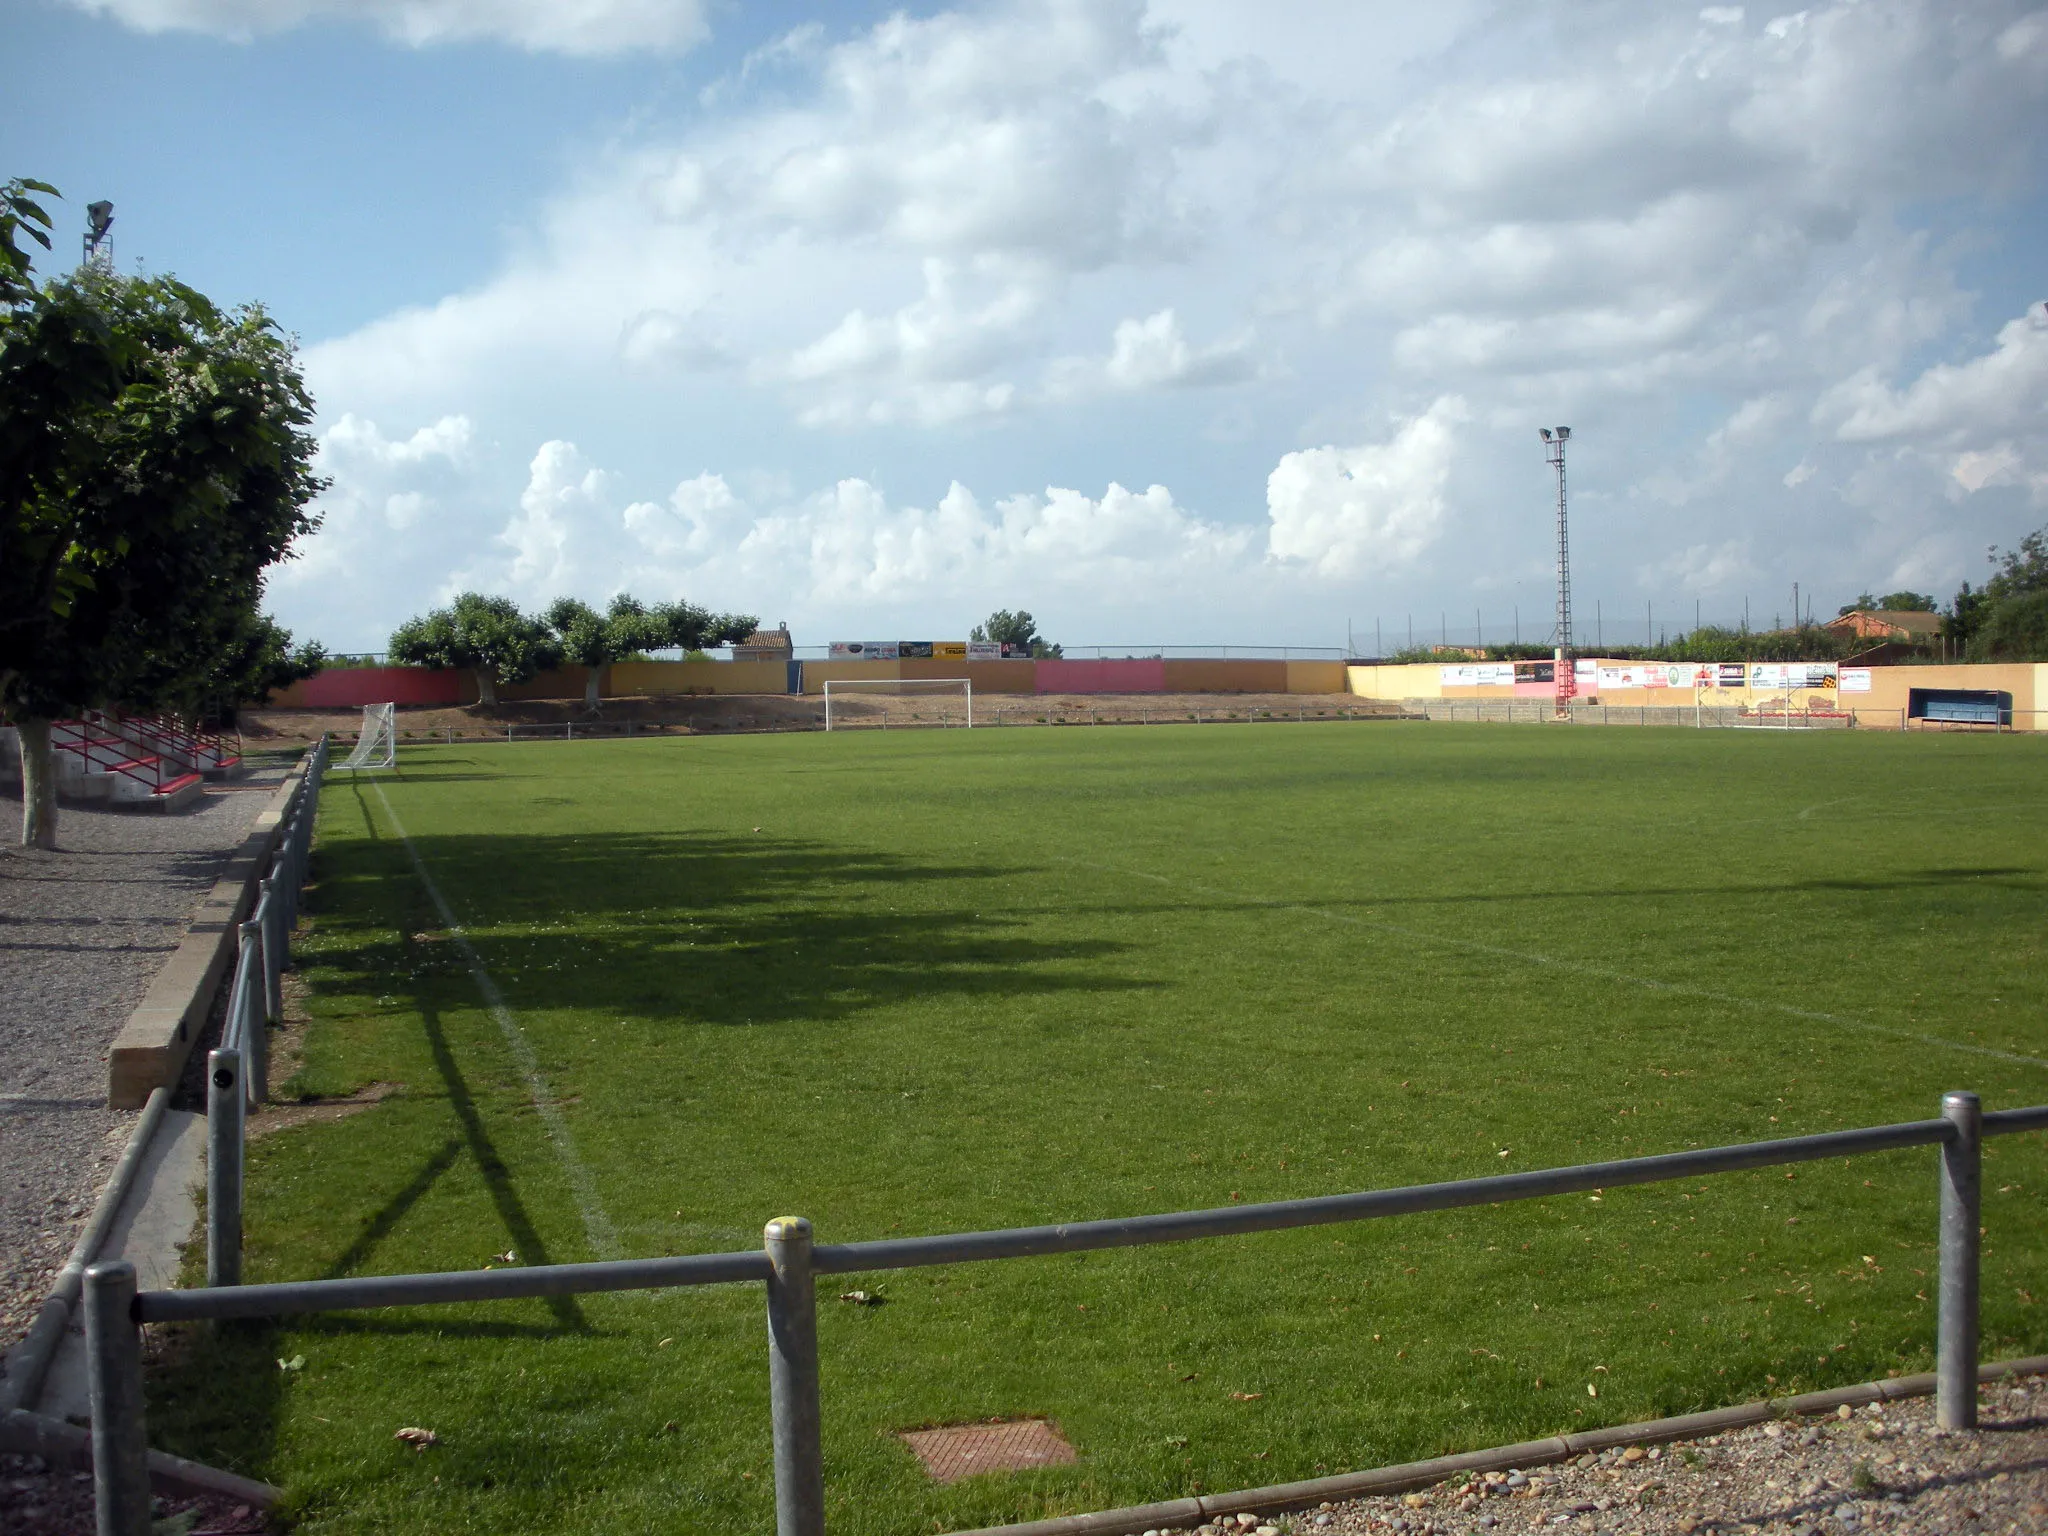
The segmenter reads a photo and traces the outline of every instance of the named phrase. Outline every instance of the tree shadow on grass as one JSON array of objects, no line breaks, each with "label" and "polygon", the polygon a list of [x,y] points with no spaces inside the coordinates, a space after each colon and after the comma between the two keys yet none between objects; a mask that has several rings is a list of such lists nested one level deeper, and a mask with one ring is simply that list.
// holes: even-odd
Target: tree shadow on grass
[{"label": "tree shadow on grass", "polygon": [[[1031,872],[1019,866],[924,861],[799,839],[707,833],[531,833],[508,831],[493,834],[413,836],[412,845],[453,910],[478,958],[517,1009],[596,1009],[668,1025],[852,1021],[868,1011],[913,999],[1147,990],[1165,984],[1105,973],[1102,964],[1130,947],[1102,937],[1034,935],[1035,914],[1004,911],[1004,886]],[[314,972],[323,991],[382,993],[467,969],[401,848],[366,818],[368,839],[329,842],[319,855],[317,904],[326,935]]]}]

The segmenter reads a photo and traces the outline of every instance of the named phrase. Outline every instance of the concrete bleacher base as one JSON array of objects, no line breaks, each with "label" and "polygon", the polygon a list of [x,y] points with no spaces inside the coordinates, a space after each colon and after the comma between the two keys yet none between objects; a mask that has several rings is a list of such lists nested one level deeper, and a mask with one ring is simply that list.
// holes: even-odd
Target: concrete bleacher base
[{"label": "concrete bleacher base", "polygon": [[293,767],[264,808],[188,925],[184,938],[159,971],[112,1045],[109,1057],[109,1108],[140,1109],[154,1087],[174,1084],[198,1036],[203,1032],[217,987],[237,953],[237,926],[248,914],[280,832],[284,812],[303,775],[303,764]]}]

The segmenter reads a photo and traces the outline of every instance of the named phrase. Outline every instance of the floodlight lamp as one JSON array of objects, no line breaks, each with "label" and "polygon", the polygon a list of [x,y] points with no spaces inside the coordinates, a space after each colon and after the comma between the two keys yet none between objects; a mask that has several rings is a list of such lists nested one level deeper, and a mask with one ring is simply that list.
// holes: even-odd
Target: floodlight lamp
[{"label": "floodlight lamp", "polygon": [[1556,436],[1559,441],[1564,441],[1569,439],[1572,430],[1568,427],[1559,426],[1556,430]]},{"label": "floodlight lamp", "polygon": [[1552,431],[1548,428],[1539,428],[1542,439],[1547,442],[1552,441]]},{"label": "floodlight lamp", "polygon": [[95,242],[104,238],[113,223],[113,204],[106,199],[89,203],[86,210],[90,235]]}]

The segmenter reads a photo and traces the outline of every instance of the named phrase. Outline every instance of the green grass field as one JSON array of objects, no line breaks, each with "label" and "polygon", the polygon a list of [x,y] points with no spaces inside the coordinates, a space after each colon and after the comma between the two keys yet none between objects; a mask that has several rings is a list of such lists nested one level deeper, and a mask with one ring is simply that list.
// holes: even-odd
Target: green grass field
[{"label": "green grass field", "polygon": [[[303,1278],[587,1259],[755,1247],[768,1217],[796,1212],[835,1242],[1297,1197],[1935,1115],[1943,1089],[1974,1086],[1991,1108],[2048,1101],[2048,739],[1335,724],[904,733],[407,749],[399,772],[327,785],[302,966],[313,1020],[289,1097],[403,1084],[374,1110],[255,1142],[248,1180],[249,1279]],[[1145,1250],[846,1278],[887,1305],[821,1304],[828,1499],[835,1532],[926,1532],[1266,1483],[1928,1367],[1933,1327],[1934,1154],[1918,1152],[1498,1208]],[[751,1287],[349,1315],[173,1338],[152,1383],[156,1443],[279,1481],[310,1532],[652,1532],[772,1528],[762,1296]],[[2048,1147],[2031,1135],[1986,1149],[1985,1354],[2048,1351]],[[1053,1417],[1081,1452],[1077,1466],[933,1488],[894,1431],[1025,1413]],[[570,1136],[552,1138],[528,1078],[411,865],[401,825],[503,994]],[[402,1424],[433,1428],[442,1445],[416,1454],[392,1439]]]}]

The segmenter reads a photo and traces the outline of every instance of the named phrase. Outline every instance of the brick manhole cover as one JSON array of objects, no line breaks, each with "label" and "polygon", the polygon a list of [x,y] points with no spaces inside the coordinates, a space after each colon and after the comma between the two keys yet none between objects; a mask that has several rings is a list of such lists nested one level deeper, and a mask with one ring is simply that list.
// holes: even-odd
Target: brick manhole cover
[{"label": "brick manhole cover", "polygon": [[1029,1419],[1015,1421],[958,1425],[901,1433],[901,1437],[910,1447],[935,1481],[944,1485],[972,1475],[996,1471],[1016,1471],[1075,1462],[1075,1450],[1047,1420]]}]

